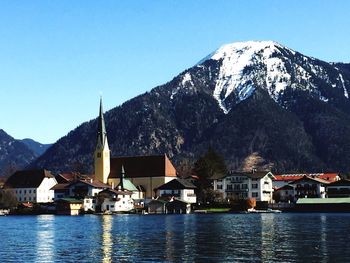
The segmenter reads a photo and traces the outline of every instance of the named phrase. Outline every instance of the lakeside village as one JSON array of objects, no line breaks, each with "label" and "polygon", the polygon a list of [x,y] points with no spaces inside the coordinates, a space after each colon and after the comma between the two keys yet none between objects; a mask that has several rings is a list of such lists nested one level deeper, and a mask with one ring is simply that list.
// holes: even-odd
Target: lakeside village
[{"label": "lakeside village", "polygon": [[[29,214],[52,213],[68,215],[75,215],[87,213],[107,214],[116,213],[125,213],[160,214],[202,212],[269,212],[292,211],[350,211],[350,180],[343,179],[336,173],[294,174],[273,175],[270,171],[230,172],[224,175],[209,178],[209,186],[212,198],[211,202],[203,201],[202,194],[203,190],[198,183],[201,176],[189,176],[185,178],[178,177],[176,169],[166,155],[148,156],[116,157],[110,158],[110,154],[101,101],[98,122],[98,130],[96,148],[94,154],[94,175],[86,175],[73,172],[54,175],[46,170],[24,170],[15,172],[1,185],[2,201],[0,215],[13,214]],[[12,202],[4,203],[3,200],[13,198]]]}]

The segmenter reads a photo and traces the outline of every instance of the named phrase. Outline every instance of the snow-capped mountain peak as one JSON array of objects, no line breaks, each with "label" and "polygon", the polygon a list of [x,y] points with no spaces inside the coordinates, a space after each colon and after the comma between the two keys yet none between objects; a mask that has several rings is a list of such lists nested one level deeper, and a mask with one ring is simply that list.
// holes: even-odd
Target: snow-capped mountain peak
[{"label": "snow-capped mountain peak", "polygon": [[276,102],[280,102],[281,96],[287,88],[306,90],[319,96],[320,100],[327,102],[329,98],[318,87],[319,80],[325,82],[334,88],[338,88],[342,90],[344,96],[348,99],[348,93],[345,82],[341,73],[337,73],[337,77],[332,77],[335,67],[328,63],[320,61],[310,57],[305,56],[276,42],[270,41],[250,41],[246,42],[240,42],[224,45],[197,64],[199,66],[208,60],[215,60],[220,64],[215,87],[213,94],[221,109],[227,114],[230,110],[232,93],[234,93],[235,103],[239,103],[252,95],[257,88],[264,88]]}]

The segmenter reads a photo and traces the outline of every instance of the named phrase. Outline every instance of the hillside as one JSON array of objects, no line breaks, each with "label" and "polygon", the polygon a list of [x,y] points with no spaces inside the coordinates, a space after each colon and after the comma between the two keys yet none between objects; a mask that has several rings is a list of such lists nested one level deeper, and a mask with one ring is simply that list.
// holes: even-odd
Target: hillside
[{"label": "hillside", "polygon": [[[230,169],[271,168],[277,172],[316,171],[350,171],[350,106],[348,93],[350,89],[349,64],[329,63],[306,56],[272,41],[251,42],[226,44],[202,60],[195,66],[184,71],[169,82],[124,103],[105,114],[107,132],[112,156],[120,155],[167,154],[177,165],[183,158],[195,159],[207,149],[208,145],[212,145],[219,153],[223,154]],[[97,123],[95,119],[82,124],[57,142],[32,165],[53,170],[74,170],[79,169],[92,170],[92,154],[95,146]]]}]

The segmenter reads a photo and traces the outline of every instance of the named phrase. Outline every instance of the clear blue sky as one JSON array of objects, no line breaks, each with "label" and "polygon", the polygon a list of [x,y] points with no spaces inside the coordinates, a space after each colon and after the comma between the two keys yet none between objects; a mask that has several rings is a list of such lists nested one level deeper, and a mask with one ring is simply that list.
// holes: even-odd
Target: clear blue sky
[{"label": "clear blue sky", "polygon": [[31,1],[1,0],[0,5],[0,89],[1,93],[0,114],[0,127],[12,136],[19,139],[28,137],[44,143],[51,143],[63,136],[83,122],[96,117],[98,113],[99,95],[103,94],[105,111],[110,109],[138,95],[170,80],[180,72],[190,67],[223,44],[239,41],[254,40],[273,40],[310,56],[329,61],[337,61],[350,62],[350,1],[345,0],[327,1],[316,0],[300,1],[261,0],[251,1],[217,0],[207,1],[201,0],[115,1],[41,0]]}]

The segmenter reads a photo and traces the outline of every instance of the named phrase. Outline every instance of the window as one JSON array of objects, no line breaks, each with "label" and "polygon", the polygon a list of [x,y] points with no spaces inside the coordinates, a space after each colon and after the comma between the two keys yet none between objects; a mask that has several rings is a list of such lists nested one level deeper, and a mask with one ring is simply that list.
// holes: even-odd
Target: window
[{"label": "window", "polygon": [[21,190],[19,190],[20,195],[21,194]]},{"label": "window", "polygon": [[227,185],[227,190],[232,190],[232,185]]},{"label": "window", "polygon": [[111,205],[111,208],[114,208],[114,205]]},{"label": "window", "polygon": [[31,194],[31,190],[29,190],[30,195]]},{"label": "window", "polygon": [[252,192],[252,197],[258,197],[258,195],[259,197],[258,192]]},{"label": "window", "polygon": [[36,190],[33,190],[33,193],[36,193]]},{"label": "window", "polygon": [[252,189],[257,189],[258,188],[258,184],[257,183],[253,183],[252,185]]},{"label": "window", "polygon": [[223,186],[221,185],[217,185],[217,189],[220,190],[224,189],[223,188]]},{"label": "window", "polygon": [[242,189],[248,189],[248,185],[246,184],[242,184]]},{"label": "window", "polygon": [[24,194],[26,194],[26,190],[24,190]]},{"label": "window", "polygon": [[24,201],[26,201],[26,197],[24,197]]},{"label": "window", "polygon": [[97,158],[101,158],[101,153],[99,153],[101,152],[97,153]]}]

